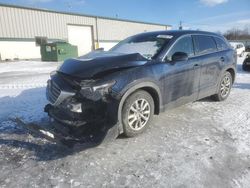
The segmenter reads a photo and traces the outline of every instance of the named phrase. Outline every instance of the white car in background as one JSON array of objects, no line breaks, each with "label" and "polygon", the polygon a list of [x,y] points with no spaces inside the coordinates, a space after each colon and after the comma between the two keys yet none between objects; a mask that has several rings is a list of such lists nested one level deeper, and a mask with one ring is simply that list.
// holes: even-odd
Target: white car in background
[{"label": "white car in background", "polygon": [[230,44],[236,51],[238,56],[242,57],[243,56],[245,51],[245,47],[243,43],[237,42],[230,42]]}]

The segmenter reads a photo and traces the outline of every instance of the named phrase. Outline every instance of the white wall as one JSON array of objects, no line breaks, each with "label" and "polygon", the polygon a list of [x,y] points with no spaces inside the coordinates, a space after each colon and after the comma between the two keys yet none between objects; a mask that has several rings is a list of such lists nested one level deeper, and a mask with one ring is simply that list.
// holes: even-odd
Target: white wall
[{"label": "white wall", "polygon": [[[37,36],[45,36],[49,39],[53,40],[60,39],[65,40],[69,39],[72,44],[76,43],[79,47],[80,51],[79,56],[90,50],[90,42],[93,47],[95,41],[101,41],[98,47],[104,47],[106,51],[111,48],[115,43],[105,41],[119,41],[132,35],[143,32],[148,31],[163,30],[170,29],[168,26],[164,25],[145,23],[104,18],[75,14],[69,14],[44,10],[17,7],[9,5],[0,5],[0,38],[7,40],[10,38],[13,40],[18,39],[33,39]],[[36,58],[40,58],[40,51],[39,47],[36,47],[34,42],[14,41],[0,41],[0,53],[2,59],[10,59],[17,58],[21,59]],[[88,30],[83,36],[89,40],[79,41],[84,37],[79,37],[75,37],[74,33],[79,36],[79,33],[73,32],[70,35],[69,26],[72,25],[78,25],[79,27],[85,26],[85,29],[91,30],[91,35]],[[96,24],[99,27],[97,32]],[[80,44],[85,44],[85,46],[78,45]],[[96,38],[98,33],[98,39]]]},{"label": "white wall", "polygon": [[[40,51],[40,47],[37,47],[34,42],[13,41],[12,41],[0,41],[0,55],[2,60],[9,59],[13,60],[15,58],[24,59],[41,58]],[[119,42],[108,42],[104,41],[106,42],[99,42],[99,48],[104,48],[105,51],[107,51]]]},{"label": "white wall", "polygon": [[146,31],[165,30],[169,28],[165,25],[153,24],[147,23],[143,23],[130,21],[109,19],[99,18],[98,19],[94,16],[86,16],[74,14],[68,14],[44,10],[25,8],[19,8],[14,6],[8,5],[0,5],[0,38],[26,38],[30,39],[36,36],[45,36],[51,39],[68,39],[68,34],[67,25],[81,25],[92,26],[93,30],[94,40],[97,40],[96,32],[96,22],[97,20],[99,40],[105,40],[109,41],[113,40],[121,40],[129,36]]},{"label": "white wall", "polygon": [[[0,55],[2,60],[9,59],[13,60],[15,58],[24,59],[41,58],[40,51],[40,47],[36,46],[34,42],[15,41],[14,41],[0,41]],[[111,48],[118,43],[116,42],[100,42],[99,45],[100,48],[104,48],[105,51],[109,50]]]},{"label": "white wall", "polygon": [[36,46],[35,43],[36,42],[22,41],[0,41],[0,51],[1,59],[3,60],[8,59],[12,59],[17,58],[22,59],[41,58],[40,51],[40,47]]},{"label": "white wall", "polygon": [[99,48],[104,48],[105,52],[106,51],[110,49],[115,45],[118,43],[116,42],[99,42]]}]

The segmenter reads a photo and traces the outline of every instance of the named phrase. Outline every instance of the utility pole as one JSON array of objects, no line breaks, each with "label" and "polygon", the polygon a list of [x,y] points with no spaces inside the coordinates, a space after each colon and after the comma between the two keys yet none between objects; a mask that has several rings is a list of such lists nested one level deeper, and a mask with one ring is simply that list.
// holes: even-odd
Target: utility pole
[{"label": "utility pole", "polygon": [[180,21],[179,26],[179,30],[182,30],[183,29],[182,22],[183,21]]}]

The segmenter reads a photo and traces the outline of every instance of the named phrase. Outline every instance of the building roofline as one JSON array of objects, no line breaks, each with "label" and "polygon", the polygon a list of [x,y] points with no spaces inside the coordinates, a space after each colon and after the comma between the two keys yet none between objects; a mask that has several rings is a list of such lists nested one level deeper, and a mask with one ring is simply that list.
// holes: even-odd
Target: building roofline
[{"label": "building roofline", "polygon": [[96,18],[106,19],[111,20],[120,21],[129,22],[145,24],[155,25],[168,27],[172,27],[171,25],[156,23],[148,22],[133,20],[125,19],[115,18],[111,17],[101,16],[86,14],[77,13],[64,11],[58,11],[47,9],[31,7],[26,6],[16,5],[10,4],[0,3],[0,6],[7,7],[16,8],[32,10],[48,12],[62,14],[72,15],[81,16]]}]

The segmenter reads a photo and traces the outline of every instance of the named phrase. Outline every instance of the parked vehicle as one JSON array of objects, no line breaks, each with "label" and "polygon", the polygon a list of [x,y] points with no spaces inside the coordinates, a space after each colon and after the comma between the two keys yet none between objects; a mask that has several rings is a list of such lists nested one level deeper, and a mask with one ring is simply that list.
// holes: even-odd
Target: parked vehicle
[{"label": "parked vehicle", "polygon": [[246,45],[245,48],[245,52],[250,52],[250,45]]},{"label": "parked vehicle", "polygon": [[245,47],[243,43],[235,42],[230,42],[231,46],[236,50],[237,54],[239,57],[243,57],[244,56],[244,52],[246,51]]},{"label": "parked vehicle", "polygon": [[250,55],[249,53],[246,57],[246,58],[243,63],[242,68],[244,71],[250,71]]},{"label": "parked vehicle", "polygon": [[50,102],[44,109],[52,119],[66,127],[75,128],[81,128],[93,124],[104,122],[118,127],[120,135],[122,133],[128,137],[133,137],[141,133],[151,124],[154,114],[158,115],[162,111],[210,96],[217,101],[223,101],[228,97],[233,83],[234,83],[236,71],[236,54],[224,37],[215,33],[196,31],[158,31],[139,34],[128,38],[122,41],[107,52],[95,51],[79,58],[66,60],[56,72],[52,74],[47,87],[47,97]]}]

